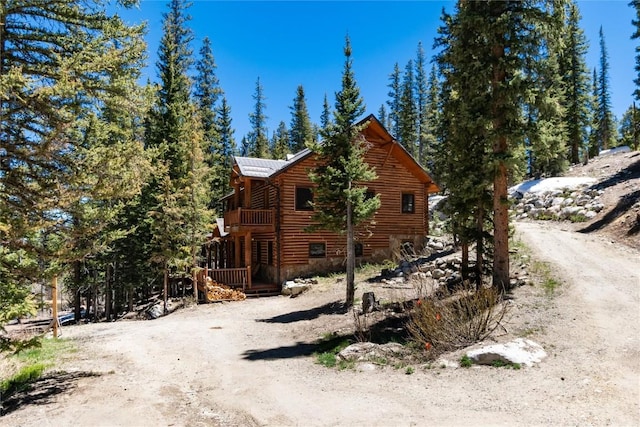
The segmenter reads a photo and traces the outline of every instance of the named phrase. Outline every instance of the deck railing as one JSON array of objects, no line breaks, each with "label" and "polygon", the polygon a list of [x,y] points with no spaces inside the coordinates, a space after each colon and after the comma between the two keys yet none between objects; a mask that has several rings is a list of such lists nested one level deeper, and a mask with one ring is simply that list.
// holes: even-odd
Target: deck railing
[{"label": "deck railing", "polygon": [[225,225],[234,226],[258,226],[273,225],[274,223],[273,209],[246,209],[240,208],[236,210],[225,212]]},{"label": "deck railing", "polygon": [[233,287],[242,287],[243,291],[251,288],[251,277],[250,266],[245,268],[235,268],[215,269],[209,270],[209,277],[216,282]]}]

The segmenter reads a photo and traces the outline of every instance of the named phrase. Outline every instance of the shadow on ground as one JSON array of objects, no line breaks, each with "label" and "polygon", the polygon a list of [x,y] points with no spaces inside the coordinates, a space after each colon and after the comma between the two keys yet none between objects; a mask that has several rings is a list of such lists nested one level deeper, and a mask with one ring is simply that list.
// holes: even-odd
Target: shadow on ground
[{"label": "shadow on ground", "polygon": [[53,402],[56,396],[63,393],[72,392],[81,378],[94,377],[100,376],[100,373],[86,372],[52,372],[27,385],[22,389],[0,397],[0,415],[8,414],[27,405],[46,405]]},{"label": "shadow on ground", "polygon": [[338,314],[345,314],[348,310],[344,303],[338,302],[332,302],[321,306],[306,310],[297,311],[272,317],[273,318],[262,319],[258,319],[255,321],[270,323],[283,323],[283,324],[315,319],[321,315]]},{"label": "shadow on ground", "polygon": [[[631,179],[640,178],[640,160],[638,160],[633,163],[629,164],[626,168],[622,169],[618,172],[607,179],[596,184],[591,187],[591,188],[599,190],[603,190],[607,188],[615,185],[621,182]],[[640,156],[640,153],[636,153],[630,157]]]},{"label": "shadow on ground", "polygon": [[[407,316],[403,313],[393,314],[374,321],[360,315],[360,329],[357,334],[350,333],[344,334],[328,331],[326,337],[315,342],[298,342],[294,345],[259,350],[255,349],[248,350],[243,353],[243,359],[251,361],[266,360],[289,359],[299,357],[311,356],[315,353],[332,352],[338,347],[343,348],[347,345],[357,341],[356,337],[361,341],[368,341],[380,344],[392,342],[406,343],[409,339],[406,327]],[[326,309],[326,305],[318,308],[318,310]]]},{"label": "shadow on ground", "polygon": [[[580,233],[588,233],[599,230],[610,224],[619,217],[627,213],[632,206],[640,199],[640,190],[622,196],[616,205],[616,206],[607,212],[602,218],[579,230]],[[636,229],[632,228],[628,234],[631,235],[638,232],[637,226]]]}]

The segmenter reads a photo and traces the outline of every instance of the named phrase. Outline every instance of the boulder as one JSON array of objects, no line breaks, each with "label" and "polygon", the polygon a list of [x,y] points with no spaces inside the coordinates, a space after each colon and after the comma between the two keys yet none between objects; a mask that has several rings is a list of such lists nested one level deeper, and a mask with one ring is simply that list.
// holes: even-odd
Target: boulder
[{"label": "boulder", "polygon": [[507,364],[517,364],[531,366],[542,361],[547,355],[544,349],[538,344],[533,341],[521,338],[518,338],[510,342],[488,346],[473,350],[467,352],[467,356],[475,363],[479,364],[490,365],[496,362],[501,362]]},{"label": "boulder", "polygon": [[357,361],[369,361],[384,358],[403,355],[409,351],[399,343],[393,343],[379,344],[367,342],[353,344],[340,351],[337,356],[342,360]]},{"label": "boulder", "polygon": [[442,269],[438,268],[435,268],[432,273],[432,277],[437,280],[445,276],[447,274]]},{"label": "boulder", "polygon": [[164,305],[163,301],[153,305],[146,310],[145,313],[148,319],[153,320],[151,319],[156,319],[164,315]]},{"label": "boulder", "polygon": [[306,291],[310,288],[310,285],[303,283],[297,283],[294,281],[287,281],[283,284],[281,294],[286,295],[293,297],[297,296]]}]

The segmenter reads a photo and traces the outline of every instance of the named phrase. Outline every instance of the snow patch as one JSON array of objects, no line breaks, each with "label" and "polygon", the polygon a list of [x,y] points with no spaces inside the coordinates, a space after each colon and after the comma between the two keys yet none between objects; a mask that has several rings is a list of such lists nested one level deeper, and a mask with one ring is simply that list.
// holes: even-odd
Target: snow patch
[{"label": "snow patch", "polygon": [[589,186],[597,182],[596,178],[584,177],[554,177],[550,178],[526,181],[510,188],[508,193],[511,194],[518,192],[522,194],[527,193],[536,193],[559,190],[581,188],[579,187]]},{"label": "snow patch", "polygon": [[602,150],[599,154],[599,156],[615,155],[616,154],[622,153],[626,153],[631,151],[630,147],[626,146],[619,146],[621,147],[617,147],[610,149],[606,150]]}]

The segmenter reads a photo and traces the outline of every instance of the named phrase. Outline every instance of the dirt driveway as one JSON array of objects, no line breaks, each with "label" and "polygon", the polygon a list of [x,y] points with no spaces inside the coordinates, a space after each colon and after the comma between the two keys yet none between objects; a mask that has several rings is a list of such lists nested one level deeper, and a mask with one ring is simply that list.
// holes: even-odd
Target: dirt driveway
[{"label": "dirt driveway", "polygon": [[[319,426],[528,425],[640,425],[640,259],[638,253],[622,250],[593,236],[563,231],[556,226],[524,223],[517,226],[523,240],[533,249],[535,256],[554,263],[564,282],[559,292],[551,298],[539,289],[526,285],[515,292],[506,334],[497,337],[498,342],[522,335],[541,343],[550,356],[535,367],[517,370],[487,367],[460,368],[416,365],[413,375],[392,366],[380,366],[373,370],[332,370],[313,363],[313,342],[325,333],[352,327],[352,315],[335,309],[343,296],[343,285],[319,287],[295,299],[280,297],[192,307],[154,321],[100,324],[63,328],[64,337],[76,339],[81,353],[62,363],[67,373],[49,380],[49,386],[0,420],[0,424],[16,426],[69,426],[78,424],[100,426]],[[456,361],[460,354],[451,354],[448,359]]]}]

